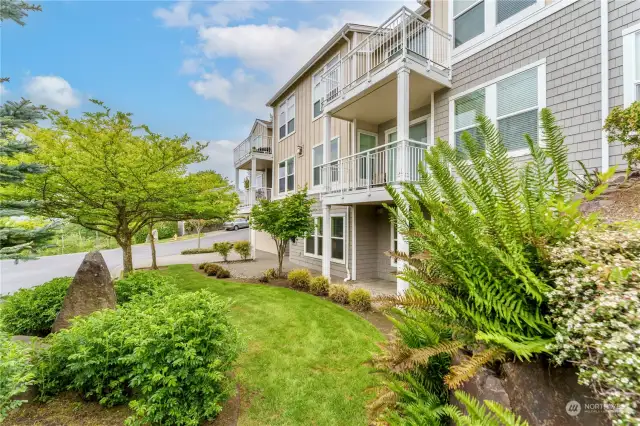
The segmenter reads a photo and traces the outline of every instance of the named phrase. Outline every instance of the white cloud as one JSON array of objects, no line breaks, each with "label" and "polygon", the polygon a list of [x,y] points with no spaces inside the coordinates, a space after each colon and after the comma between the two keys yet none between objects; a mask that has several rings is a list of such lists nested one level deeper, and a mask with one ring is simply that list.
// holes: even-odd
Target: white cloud
[{"label": "white cloud", "polygon": [[230,94],[232,86],[231,82],[216,72],[209,73],[205,73],[202,75],[200,80],[188,82],[190,86],[194,91],[195,93],[207,99],[216,99],[221,101],[226,104],[229,104],[231,100]]},{"label": "white cloud", "polygon": [[238,108],[253,112],[261,116],[268,113],[267,108],[265,106],[266,101],[271,94],[271,86],[258,80],[255,75],[247,73],[243,68],[237,68],[228,79],[215,71],[202,74],[198,80],[190,81],[189,84],[195,93],[207,99],[213,99],[218,100],[229,106]]},{"label": "white cloud", "polygon": [[235,182],[235,171],[233,159],[233,149],[237,146],[238,142],[227,140],[219,140],[215,141],[210,141],[208,146],[204,152],[208,157],[208,159],[202,163],[192,164],[188,166],[188,172],[194,172],[206,170],[214,170],[224,177],[228,178],[230,183]]},{"label": "white cloud", "polygon": [[57,109],[67,109],[76,107],[80,105],[81,101],[79,93],[71,87],[71,85],[64,79],[58,76],[36,76],[29,79],[25,86],[25,92],[28,98],[36,105],[43,104],[49,107]]},{"label": "white cloud", "polygon": [[202,67],[200,59],[196,58],[189,58],[184,60],[180,69],[180,73],[188,75],[192,74],[196,74],[202,71]]},{"label": "white cloud", "polygon": [[176,3],[170,9],[164,8],[159,8],[153,11],[153,15],[162,21],[166,27],[187,27],[192,26],[197,27],[205,25],[220,25],[225,26],[234,21],[242,21],[253,17],[255,11],[261,11],[268,8],[267,3],[262,1],[249,1],[225,0],[214,4],[206,8],[206,14],[192,12],[193,4],[191,1],[181,1]]}]

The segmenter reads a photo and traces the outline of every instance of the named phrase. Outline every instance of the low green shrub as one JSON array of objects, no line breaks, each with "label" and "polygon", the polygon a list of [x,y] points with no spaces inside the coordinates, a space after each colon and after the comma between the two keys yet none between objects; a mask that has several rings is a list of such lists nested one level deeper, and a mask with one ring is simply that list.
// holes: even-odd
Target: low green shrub
[{"label": "low green shrub", "polygon": [[349,305],[355,310],[360,311],[367,311],[371,309],[371,295],[369,291],[365,289],[361,288],[357,288],[350,292],[348,298]]},{"label": "low green shrub", "polygon": [[640,412],[637,406],[640,389],[640,288],[640,230],[637,223],[633,226],[619,224],[602,229],[579,231],[575,236],[551,250],[552,267],[551,272],[555,280],[555,288],[550,294],[551,317],[557,330],[554,344],[550,347],[555,353],[555,360],[559,363],[569,362],[579,368],[579,382],[594,389],[604,404],[616,407],[611,412],[615,424],[623,425],[640,424]]},{"label": "low green shrub", "polygon": [[310,285],[311,277],[309,270],[305,269],[296,269],[289,272],[287,277],[292,287],[301,290],[308,290]]},{"label": "low green shrub", "polygon": [[66,390],[75,391],[107,407],[128,402],[134,413],[127,424],[153,424],[198,425],[204,420],[216,417],[232,390],[230,372],[240,349],[238,332],[228,319],[229,304],[210,292],[202,291],[135,299],[115,310],[104,310],[76,319],[72,327],[51,335],[47,339],[47,346],[35,357],[37,382],[44,397]]},{"label": "low green shrub", "polygon": [[227,269],[223,267],[220,267],[217,272],[216,277],[220,279],[226,278],[230,278],[231,276],[230,271]]},{"label": "low green shrub", "polygon": [[336,303],[343,304],[347,304],[349,301],[349,289],[344,285],[339,285],[333,284],[329,286],[329,299]]},{"label": "low green shrub", "polygon": [[165,294],[178,291],[173,279],[157,271],[135,271],[123,278],[115,281],[114,286],[118,304],[128,303],[134,296],[141,295],[145,295],[149,296],[160,293]]},{"label": "low green shrub", "polygon": [[217,242],[213,244],[212,248],[214,253],[216,253],[222,256],[224,262],[227,262],[228,255],[229,255],[233,248],[233,243],[224,241],[226,242]]},{"label": "low green shrub", "polygon": [[219,265],[215,263],[208,263],[204,268],[204,272],[209,276],[217,276],[218,272],[223,268]]},{"label": "low green shrub", "polygon": [[204,268],[210,263],[208,262],[203,262],[205,263],[200,263],[198,267],[198,269],[202,270],[206,269]]},{"label": "low green shrub", "polygon": [[251,246],[249,241],[237,241],[234,245],[233,247],[235,252],[238,253],[243,260],[247,260],[251,255]]},{"label": "low green shrub", "polygon": [[10,336],[6,333],[0,332],[0,424],[6,418],[10,411],[16,408],[26,401],[13,398],[26,391],[28,386],[33,383],[34,377],[31,364],[29,360],[29,347],[22,342],[12,341]]},{"label": "low green shrub", "polygon": [[215,252],[213,248],[191,248],[193,249],[188,249],[181,251],[182,256],[183,255],[200,254],[211,253],[215,253]]},{"label": "low green shrub", "polygon": [[49,334],[54,321],[61,307],[68,288],[72,281],[72,277],[61,277],[52,280],[33,288],[19,290],[14,294],[4,297],[0,307],[0,327],[6,332],[13,335],[29,335],[44,336]]},{"label": "low green shrub", "polygon": [[323,276],[318,276],[313,278],[312,278],[310,282],[309,287],[310,292],[316,295],[323,296],[328,294],[330,284],[329,279]]},{"label": "low green shrub", "polygon": [[277,271],[273,268],[268,268],[264,273],[265,276],[269,279],[274,279],[278,278],[278,276]]}]

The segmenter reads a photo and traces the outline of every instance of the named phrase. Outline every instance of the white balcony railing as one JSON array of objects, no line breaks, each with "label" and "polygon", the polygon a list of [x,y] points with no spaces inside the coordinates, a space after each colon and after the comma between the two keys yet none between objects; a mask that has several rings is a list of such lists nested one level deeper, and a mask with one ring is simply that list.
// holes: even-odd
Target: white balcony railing
[{"label": "white balcony railing", "polygon": [[272,154],[272,137],[262,136],[250,136],[238,145],[234,150],[234,163],[236,166],[248,159],[252,153],[265,154]]},{"label": "white balcony railing", "polygon": [[271,188],[261,187],[254,187],[244,191],[238,191],[240,202],[238,207],[240,211],[246,211],[250,210],[253,206],[263,199],[271,200]]},{"label": "white balcony railing", "polygon": [[424,159],[424,155],[431,145],[424,142],[405,140],[390,143],[339,159],[331,163],[322,165],[322,171],[324,190],[329,193],[338,192],[345,192],[359,190],[369,190],[373,188],[404,181],[418,181],[420,164]]},{"label": "white balcony railing", "polygon": [[323,79],[325,83],[325,104],[329,103],[361,82],[370,80],[372,75],[382,70],[397,59],[409,56],[425,65],[427,71],[437,72],[451,80],[451,35],[436,27],[429,21],[406,7],[402,7],[378,28],[370,34],[337,63],[323,74]]}]

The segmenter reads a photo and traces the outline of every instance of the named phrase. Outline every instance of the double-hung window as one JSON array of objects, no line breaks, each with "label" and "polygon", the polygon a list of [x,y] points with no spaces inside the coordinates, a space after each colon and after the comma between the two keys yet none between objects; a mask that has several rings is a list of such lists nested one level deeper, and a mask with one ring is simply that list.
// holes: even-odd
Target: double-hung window
[{"label": "double-hung window", "polygon": [[345,238],[344,240],[345,230],[345,216],[331,216],[331,259],[337,261],[343,262],[344,260]]},{"label": "double-hung window", "polygon": [[466,130],[482,145],[477,129],[476,117],[480,114],[484,114],[492,120],[501,134],[503,143],[511,155],[517,156],[528,152],[528,144],[524,134],[529,136],[535,142],[539,142],[539,110],[545,106],[546,100],[546,68],[545,63],[512,73],[470,93],[464,95],[453,100],[454,123],[452,136],[459,151],[465,152],[461,136]]},{"label": "double-hung window", "polygon": [[313,218],[313,222],[314,226],[313,233],[309,235],[305,238],[305,255],[314,256],[321,256],[323,252],[322,251],[323,246],[322,237],[322,232],[323,222],[321,216],[317,216]]},{"label": "double-hung window", "polygon": [[[319,117],[323,112],[325,100],[325,95],[330,91],[336,90],[339,86],[339,80],[340,68],[336,66],[340,59],[340,55],[336,55],[312,76],[312,98],[313,118]],[[328,75],[324,75],[329,70],[333,71]]]},{"label": "double-hung window", "polygon": [[455,146],[460,152],[465,152],[465,148],[461,136],[465,131],[478,140],[477,124],[476,119],[477,116],[485,113],[485,90],[482,88],[459,98],[454,101],[454,128]]},{"label": "double-hung window", "polygon": [[624,105],[626,107],[630,106],[633,102],[640,101],[640,24],[629,30],[623,31],[623,83],[624,87],[623,91]]},{"label": "double-hung window", "polygon": [[278,109],[279,112],[278,117],[279,135],[279,139],[282,139],[289,135],[293,133],[295,129],[295,112],[296,108],[295,99],[295,95],[291,95],[287,100],[280,105]]},{"label": "double-hung window", "polygon": [[279,193],[284,193],[289,192],[294,190],[294,159],[292,156],[291,158],[284,160],[279,163],[278,173]]},{"label": "double-hung window", "polygon": [[[312,180],[313,186],[321,186],[324,182],[324,178],[321,167],[324,162],[324,144],[313,146],[312,159]],[[330,142],[330,166],[332,166],[329,173],[330,177],[330,182],[336,182],[338,179],[338,170],[336,169],[339,150],[339,137],[335,137]]]},{"label": "double-hung window", "polygon": [[467,42],[484,33],[492,32],[504,22],[526,9],[538,3],[544,7],[544,1],[540,0],[453,0],[453,18],[454,40],[454,47],[457,47]]}]

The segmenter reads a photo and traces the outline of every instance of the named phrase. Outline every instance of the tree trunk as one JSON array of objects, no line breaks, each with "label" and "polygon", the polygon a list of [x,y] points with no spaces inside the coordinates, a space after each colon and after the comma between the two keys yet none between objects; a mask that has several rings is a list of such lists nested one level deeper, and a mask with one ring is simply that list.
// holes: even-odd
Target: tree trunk
[{"label": "tree trunk", "polygon": [[278,263],[278,278],[282,277],[283,273],[283,266],[282,268],[283,262],[285,242],[276,242],[277,247]]},{"label": "tree trunk", "polygon": [[156,252],[155,241],[153,235],[153,223],[149,223],[149,232],[150,242],[152,261],[151,268],[152,270],[156,270],[158,269],[156,257]]},{"label": "tree trunk", "polygon": [[133,271],[132,246],[132,235],[127,235],[118,240],[118,242],[123,251],[123,260],[124,276]]}]

